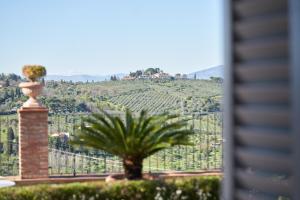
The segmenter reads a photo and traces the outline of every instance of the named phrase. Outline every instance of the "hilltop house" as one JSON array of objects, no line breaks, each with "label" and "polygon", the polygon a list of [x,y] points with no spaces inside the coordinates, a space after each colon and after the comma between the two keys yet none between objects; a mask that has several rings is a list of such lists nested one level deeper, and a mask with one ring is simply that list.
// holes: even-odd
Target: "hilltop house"
[{"label": "hilltop house", "polygon": [[168,79],[168,80],[172,78],[172,76],[170,74],[162,72],[161,70],[159,73],[151,74],[153,75],[146,73],[144,73],[136,77],[137,76],[132,76],[130,75],[124,76],[122,80],[142,80],[159,79]]},{"label": "hilltop house", "polygon": [[124,76],[122,80],[128,80],[126,81],[131,80],[135,80],[137,78],[127,75],[129,76]]},{"label": "hilltop house", "polygon": [[179,74],[175,74],[175,79],[178,80],[184,80],[188,79],[188,75],[187,74],[183,74],[177,73]]},{"label": "hilltop house", "polygon": [[173,77],[177,80],[181,79],[181,75],[182,74],[179,73],[175,74],[175,77]]},{"label": "hilltop house", "polygon": [[138,79],[141,80],[149,80],[151,78],[150,75],[146,74],[143,74],[139,76]]},{"label": "hilltop house", "polygon": [[0,82],[0,88],[4,88],[5,84],[5,82],[1,81]]},{"label": "hilltop house", "polygon": [[187,80],[188,79],[188,75],[187,74],[183,74],[182,77],[183,80]]},{"label": "hilltop house", "polygon": [[58,132],[51,134],[51,137],[67,138],[65,137],[69,138],[70,137],[70,133],[66,132]]},{"label": "hilltop house", "polygon": [[167,73],[162,72],[158,72],[160,73],[153,74],[151,78],[154,79],[171,79],[171,75]]},{"label": "hilltop house", "polygon": [[66,132],[56,132],[58,133],[54,133],[50,135],[50,137],[55,138],[57,138],[60,142],[64,143],[68,142],[70,137],[70,133]]}]

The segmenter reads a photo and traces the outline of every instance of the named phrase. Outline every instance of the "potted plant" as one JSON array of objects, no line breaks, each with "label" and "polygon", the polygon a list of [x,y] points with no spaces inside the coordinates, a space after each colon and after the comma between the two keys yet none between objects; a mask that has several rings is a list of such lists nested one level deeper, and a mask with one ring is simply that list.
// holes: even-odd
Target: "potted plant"
[{"label": "potted plant", "polygon": [[44,66],[38,65],[26,65],[22,68],[22,72],[29,82],[26,82],[20,83],[19,87],[22,88],[22,92],[27,96],[29,96],[29,99],[24,103],[22,107],[25,108],[35,108],[42,107],[42,106],[37,99],[37,96],[41,94],[44,84],[39,81],[40,79],[46,75],[46,69]]},{"label": "potted plant", "polygon": [[139,117],[134,117],[132,113],[128,110],[126,110],[124,122],[120,116],[114,116],[102,110],[97,113],[93,113],[87,117],[83,118],[83,122],[75,139],[73,139],[73,143],[80,144],[110,153],[119,157],[122,159],[124,170],[124,175],[126,179],[131,180],[143,178],[142,172],[144,159],[156,153],[161,150],[177,145],[190,145],[192,144],[189,139],[193,131],[185,129],[187,123],[183,120],[176,121],[177,115],[165,115],[149,116],[145,110],[141,111]]}]

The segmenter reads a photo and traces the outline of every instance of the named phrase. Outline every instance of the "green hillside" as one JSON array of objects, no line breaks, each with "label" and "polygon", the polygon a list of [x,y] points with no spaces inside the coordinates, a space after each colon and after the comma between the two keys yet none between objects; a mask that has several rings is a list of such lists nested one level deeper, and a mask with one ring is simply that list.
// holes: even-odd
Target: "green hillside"
[{"label": "green hillside", "polygon": [[[151,114],[155,114],[163,112],[176,113],[181,114],[180,118],[188,119],[188,128],[193,128],[195,134],[192,139],[196,146],[189,147],[178,147],[166,150],[148,158],[145,162],[145,171],[178,170],[182,170],[186,171],[207,168],[217,168],[221,166],[221,162],[222,148],[221,144],[222,136],[222,116],[220,112],[206,113],[210,111],[220,111],[221,107],[222,91],[220,81],[212,80],[157,80],[114,81],[82,83],[76,83],[60,81],[54,81],[46,82],[44,94],[40,99],[44,105],[48,107],[50,111],[48,132],[49,130],[49,135],[64,132],[74,135],[75,127],[81,123],[81,117],[92,111],[98,106],[119,113],[125,109],[128,108],[134,112],[138,112],[146,108]],[[17,126],[18,122],[16,111],[27,98],[21,92],[17,86],[21,80],[17,79],[4,87],[0,88],[0,159],[3,165],[0,169],[0,175],[14,175],[18,173],[17,162],[17,152],[18,130]],[[78,161],[79,165],[78,169],[80,173],[87,171],[98,173],[106,170],[114,172],[121,169],[117,158],[110,155],[104,156],[98,152],[82,149],[76,150],[69,146],[67,142],[62,141],[57,138],[49,137],[49,147],[65,151],[77,152]],[[51,173],[56,174],[61,170],[65,173],[72,173],[72,162],[73,158],[72,156],[61,161],[66,165],[58,166],[51,166]],[[90,158],[94,157],[101,160],[105,159],[105,166],[102,161],[92,164]]]},{"label": "green hillside", "polygon": [[[40,99],[46,106],[50,108],[50,113],[69,113],[88,112],[95,109],[95,107],[99,105],[105,108],[116,110],[122,110],[128,108],[135,112],[145,109],[152,113],[169,112],[180,112],[184,111],[189,113],[203,111],[216,111],[220,110],[220,102],[222,94],[221,89],[221,84],[213,80],[183,80],[147,81],[137,80],[135,81],[111,81],[90,83],[55,82],[53,81],[47,82],[44,94]],[[16,84],[0,88],[0,112],[16,111],[26,99],[22,94]]]}]

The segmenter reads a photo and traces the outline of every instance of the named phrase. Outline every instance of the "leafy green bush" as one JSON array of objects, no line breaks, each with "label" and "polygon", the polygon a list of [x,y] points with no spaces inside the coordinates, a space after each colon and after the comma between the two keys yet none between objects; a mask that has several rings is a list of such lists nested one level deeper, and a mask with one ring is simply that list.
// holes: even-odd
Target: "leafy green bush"
[{"label": "leafy green bush", "polygon": [[0,199],[3,200],[85,200],[122,200],[120,199],[129,200],[157,200],[155,199],[163,200],[196,199],[215,200],[219,199],[220,179],[219,177],[203,177],[201,178],[190,178],[167,181],[123,181],[111,183],[98,182],[92,183],[76,183],[60,185],[42,185],[21,187],[17,187],[0,189]]},{"label": "leafy green bush", "polygon": [[37,81],[38,79],[39,81],[39,78],[46,76],[46,68],[44,66],[38,65],[25,65],[24,67],[23,65],[22,71],[23,75],[29,80],[33,82]]}]

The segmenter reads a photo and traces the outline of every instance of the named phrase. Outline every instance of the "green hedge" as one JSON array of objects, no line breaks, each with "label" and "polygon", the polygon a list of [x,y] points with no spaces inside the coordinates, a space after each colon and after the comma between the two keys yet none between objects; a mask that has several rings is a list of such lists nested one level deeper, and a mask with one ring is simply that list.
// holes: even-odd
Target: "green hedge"
[{"label": "green hedge", "polygon": [[125,181],[110,183],[99,182],[91,183],[77,183],[54,185],[40,185],[21,187],[4,188],[0,190],[0,199],[3,200],[122,200],[135,200],[139,199],[144,200],[155,200],[196,199],[215,200],[219,199],[220,181],[220,177],[204,177],[200,178],[179,179],[170,181]]}]

